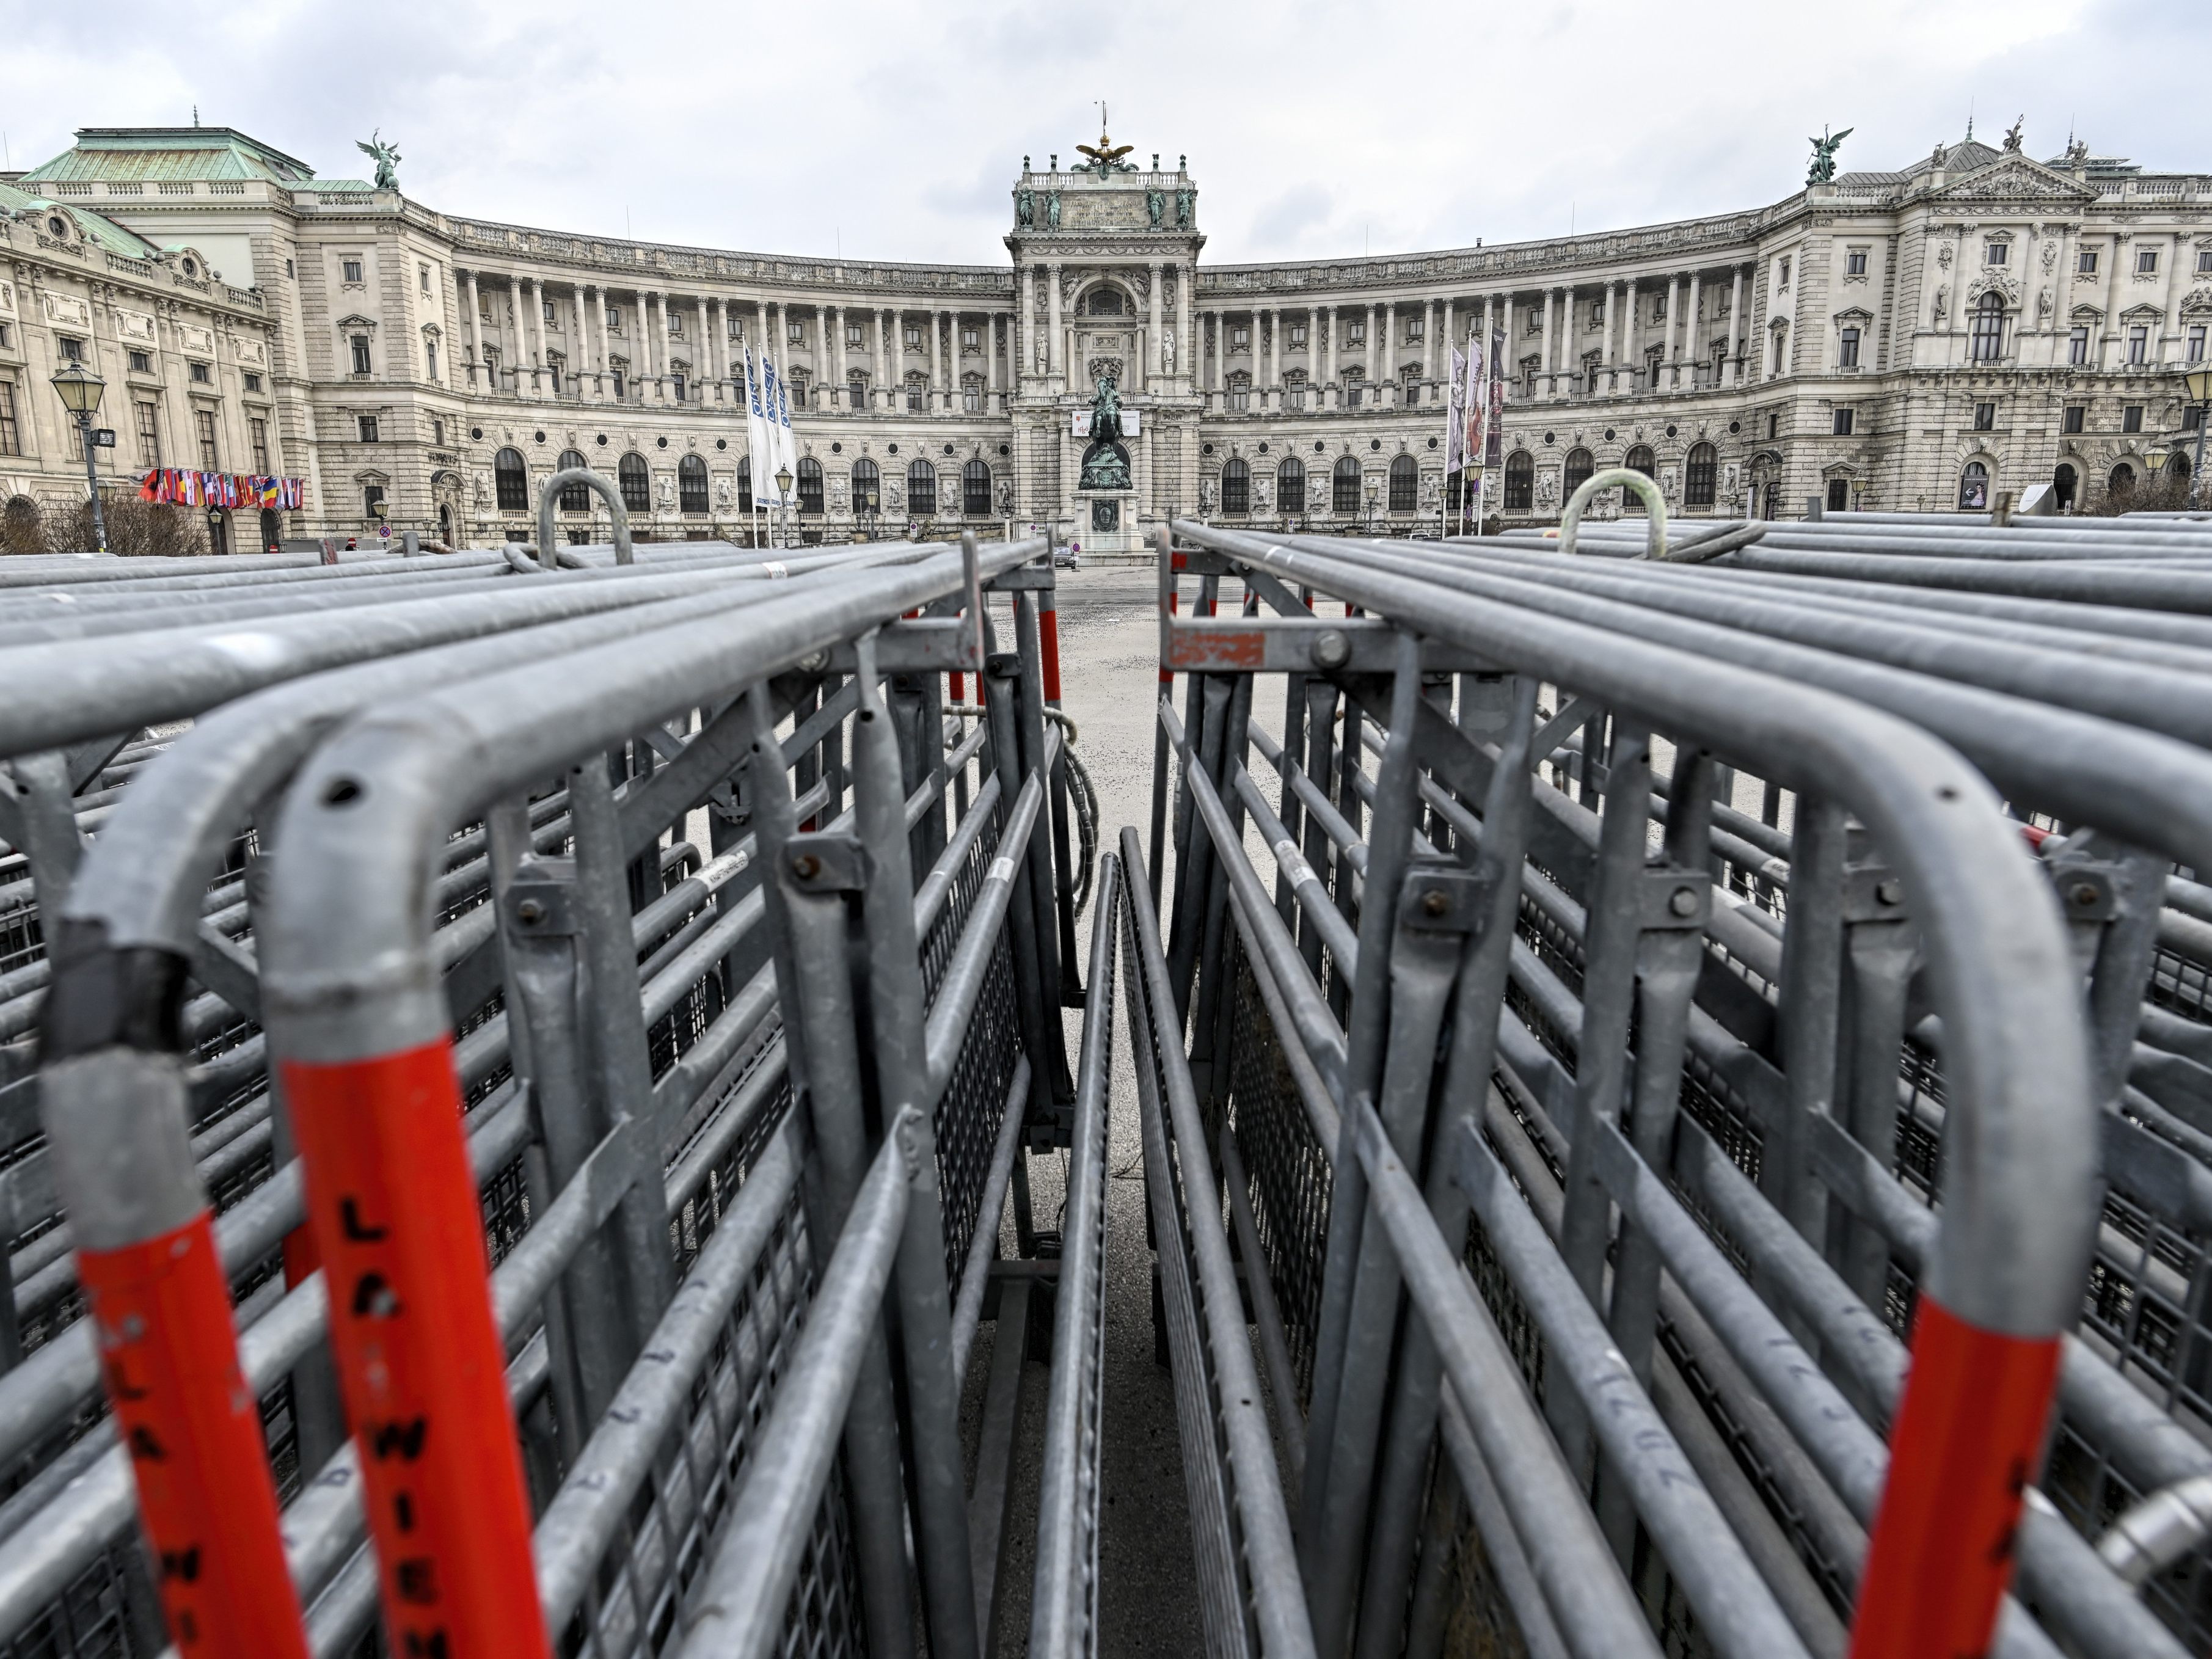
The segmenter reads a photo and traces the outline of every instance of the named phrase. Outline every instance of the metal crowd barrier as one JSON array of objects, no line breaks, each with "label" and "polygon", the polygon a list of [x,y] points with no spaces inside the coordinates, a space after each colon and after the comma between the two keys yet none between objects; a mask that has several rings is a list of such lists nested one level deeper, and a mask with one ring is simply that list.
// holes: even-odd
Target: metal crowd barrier
[{"label": "metal crowd barrier", "polygon": [[1260,536],[1182,522],[1161,548],[1162,699],[1149,890],[1132,890],[1131,997],[1166,1345],[1176,1364],[1210,1652],[1618,1654],[2186,1655],[2212,1641],[2212,1350],[2202,1310],[2212,1278],[2212,1012],[2207,1006],[2212,664],[2191,605],[2147,599],[2139,569],[1921,552],[1909,525],[1847,568],[1785,575],[1757,541],[1686,564],[1656,501],[1652,524],[1582,527],[1626,560],[1508,538],[1435,544]]},{"label": "metal crowd barrier", "polygon": [[[1027,1355],[1051,1351],[1033,1652],[1079,1654],[1094,1644],[1107,1032],[1095,1006],[1071,1070],[1060,1017],[1085,1000],[1072,953],[1078,887],[1096,885],[1091,981],[1113,976],[1120,864],[1075,881],[1043,543],[991,550],[887,544],[777,559],[724,547],[505,553],[368,581],[365,568],[249,561],[0,591],[0,812],[24,918],[0,975],[13,1315],[0,1324],[0,1654],[414,1654],[836,1651],[991,1651],[1009,1595],[1000,1579]],[[978,1463],[963,1468],[958,1389],[982,1323],[994,1328]],[[1030,1155],[1069,1148],[1062,1227],[1030,1214]],[[1007,1213],[1022,1261],[999,1261]]]}]

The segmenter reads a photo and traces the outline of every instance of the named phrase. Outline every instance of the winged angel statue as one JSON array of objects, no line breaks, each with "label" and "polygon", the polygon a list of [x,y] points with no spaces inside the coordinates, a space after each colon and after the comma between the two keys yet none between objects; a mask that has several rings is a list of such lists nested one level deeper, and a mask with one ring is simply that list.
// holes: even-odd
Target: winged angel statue
[{"label": "winged angel statue", "polygon": [[1835,156],[1844,139],[1850,137],[1854,129],[1848,129],[1827,137],[1824,127],[1824,137],[1808,139],[1813,147],[1814,154],[1808,173],[1808,185],[1831,183],[1836,176]]},{"label": "winged angel statue", "polygon": [[374,184],[378,189],[398,189],[396,165],[403,158],[394,146],[384,144],[380,140],[380,129],[373,131],[372,140],[366,142],[356,141],[356,148],[376,161]]}]

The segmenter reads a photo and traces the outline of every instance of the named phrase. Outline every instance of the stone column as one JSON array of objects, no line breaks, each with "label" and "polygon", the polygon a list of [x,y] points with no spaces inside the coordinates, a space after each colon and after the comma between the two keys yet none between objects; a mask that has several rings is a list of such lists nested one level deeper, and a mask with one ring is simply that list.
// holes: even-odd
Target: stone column
[{"label": "stone column", "polygon": [[837,306],[825,304],[819,308],[820,324],[823,331],[820,357],[829,386],[822,405],[826,410],[842,406],[845,398],[846,368],[843,325]]},{"label": "stone column", "polygon": [[467,380],[471,387],[476,386],[483,358],[481,343],[479,290],[477,274],[472,270],[466,275],[466,319],[470,356]]},{"label": "stone column", "polygon": [[1021,374],[1036,372],[1034,345],[1036,267],[1033,264],[1024,266],[1022,295],[1016,326],[1009,335],[1009,356],[1012,358],[1013,382],[1018,386]]},{"label": "stone column", "polygon": [[[1638,283],[1632,277],[1625,283],[1625,301],[1622,311],[1621,357],[1628,370],[1627,388],[1632,392],[1639,332],[1637,309],[1638,296]],[[1618,375],[1613,385],[1616,394],[1623,389]]]},{"label": "stone column", "polygon": [[1455,301],[1447,296],[1441,302],[1438,352],[1431,374],[1431,379],[1449,378],[1451,365],[1450,351],[1457,346],[1454,337],[1456,323]]},{"label": "stone column", "polygon": [[1396,328],[1397,307],[1395,300],[1383,303],[1381,329],[1376,345],[1380,369],[1376,380],[1379,389],[1389,389],[1380,401],[1382,407],[1396,407],[1398,398]]},{"label": "stone column", "polygon": [[1510,384],[1513,379],[1513,355],[1515,351],[1515,308],[1513,296],[1509,292],[1499,299],[1499,316],[1504,343],[1500,362],[1495,372]]},{"label": "stone column", "polygon": [[893,366],[896,362],[891,339],[896,319],[896,313],[889,307],[874,310],[877,353],[875,397],[872,401],[875,406],[890,412],[895,406],[892,398]]},{"label": "stone column", "polygon": [[1679,351],[1677,348],[1680,324],[1680,276],[1677,274],[1668,276],[1667,324],[1662,334],[1662,370],[1671,385],[1678,382]]},{"label": "stone column", "polygon": [[1740,263],[1733,268],[1729,326],[1729,345],[1725,358],[1724,383],[1730,387],[1736,386],[1741,379],[1740,362],[1742,350],[1742,300],[1745,267]]},{"label": "stone column", "polygon": [[[994,402],[1001,401],[1006,381],[1000,353],[1000,317],[994,312],[985,315],[982,337],[986,357],[986,386],[989,395],[986,401],[987,410],[991,409]],[[1011,356],[1012,336],[1012,318],[1007,318],[1007,330],[1008,356]]]},{"label": "stone column", "polygon": [[[1698,337],[1698,318],[1701,296],[1701,273],[1693,270],[1690,274],[1687,305],[1682,321],[1683,349],[1680,356],[1688,360],[1692,366],[1689,385],[1694,389],[1696,381],[1695,364],[1701,359],[1702,349]],[[1680,364],[1678,360],[1674,383],[1679,388],[1682,385]]]},{"label": "stone column", "polygon": [[1376,394],[1375,390],[1378,378],[1377,362],[1377,339],[1382,307],[1380,302],[1370,301],[1364,304],[1365,341],[1363,362],[1369,404],[1372,405]]},{"label": "stone column", "polygon": [[1144,374],[1146,380],[1167,372],[1166,362],[1159,353],[1159,262],[1156,259],[1145,268],[1152,277],[1152,323],[1150,334],[1146,334],[1144,349]]},{"label": "stone column", "polygon": [[[1332,325],[1328,329],[1327,350],[1316,393],[1316,409],[1328,407],[1330,394],[1328,389],[1335,384],[1337,377],[1336,349],[1337,346],[1336,332],[1333,325],[1335,307],[1316,308],[1314,325],[1318,334],[1326,320]],[[1319,339],[1314,343],[1316,353],[1322,351]]]},{"label": "stone column", "polygon": [[1062,373],[1066,343],[1062,337],[1061,291],[1061,265],[1054,264],[1048,267],[1047,274],[1049,285],[1048,298],[1048,317],[1047,374]]},{"label": "stone column", "polygon": [[[1606,372],[1607,387],[1613,384],[1612,377],[1615,364],[1615,323],[1617,283],[1608,278],[1605,289],[1602,341],[1599,361],[1601,368]],[[1594,384],[1589,389],[1594,394],[1599,388]]]},{"label": "stone column", "polygon": [[[1553,344],[1553,316],[1556,289],[1547,288],[1544,292],[1540,356],[1540,368],[1542,378],[1540,390],[1547,396],[1556,394],[1556,371]],[[1571,296],[1568,302],[1571,310],[1572,301]]]}]

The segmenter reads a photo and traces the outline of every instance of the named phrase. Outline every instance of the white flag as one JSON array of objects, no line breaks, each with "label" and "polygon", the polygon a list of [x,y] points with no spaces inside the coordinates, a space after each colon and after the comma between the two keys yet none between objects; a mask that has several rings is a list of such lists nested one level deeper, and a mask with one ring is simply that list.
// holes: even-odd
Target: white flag
[{"label": "white flag", "polygon": [[774,501],[771,478],[775,465],[768,444],[760,377],[748,341],[742,350],[745,387],[747,437],[752,490],[757,501],[765,505]]},{"label": "white flag", "polygon": [[1464,464],[1464,410],[1468,383],[1468,365],[1466,355],[1455,346],[1450,351],[1450,374],[1448,393],[1445,471],[1448,475],[1460,471]]},{"label": "white flag", "polygon": [[776,404],[778,459],[780,466],[789,469],[795,475],[798,471],[798,457],[791,419],[789,389],[787,383],[779,375],[776,381]]}]

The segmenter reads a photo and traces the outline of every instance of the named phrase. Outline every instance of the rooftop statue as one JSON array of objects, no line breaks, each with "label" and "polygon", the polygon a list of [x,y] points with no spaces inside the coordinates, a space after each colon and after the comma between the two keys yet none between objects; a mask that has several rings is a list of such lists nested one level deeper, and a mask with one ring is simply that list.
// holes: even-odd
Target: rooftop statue
[{"label": "rooftop statue", "polygon": [[371,142],[356,142],[356,148],[376,161],[374,182],[376,188],[395,190],[398,186],[396,164],[403,158],[395,147],[381,143],[380,129],[373,131]]},{"label": "rooftop statue", "polygon": [[1138,170],[1133,164],[1126,163],[1122,159],[1134,149],[1132,145],[1114,146],[1107,131],[1106,106],[1101,101],[1102,132],[1097,146],[1077,145],[1079,152],[1091,158],[1089,164],[1078,169],[1096,172],[1103,178],[1115,173],[1133,173]]},{"label": "rooftop statue", "polygon": [[1019,228],[1033,228],[1035,219],[1035,195],[1033,191],[1024,187],[1017,194],[1017,224]]},{"label": "rooftop statue", "polygon": [[1814,154],[1807,178],[1808,185],[1832,183],[1836,175],[1835,155],[1842,142],[1855,130],[1846,129],[1841,132],[1808,140],[1813,145]]},{"label": "rooftop statue", "polygon": [[2002,145],[2003,151],[2009,153],[2021,153],[2023,148],[2024,112],[2006,133]]}]

